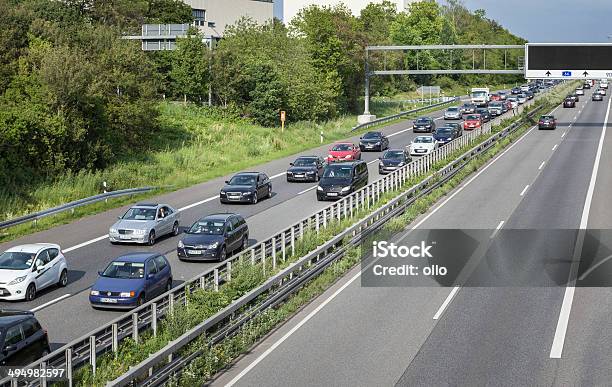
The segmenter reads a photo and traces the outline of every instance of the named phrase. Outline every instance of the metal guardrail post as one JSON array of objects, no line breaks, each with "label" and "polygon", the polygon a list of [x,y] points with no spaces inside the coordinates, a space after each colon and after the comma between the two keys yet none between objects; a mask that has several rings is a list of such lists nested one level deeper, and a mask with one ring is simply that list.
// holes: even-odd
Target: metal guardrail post
[{"label": "metal guardrail post", "polygon": [[168,296],[168,306],[169,314],[172,315],[174,314],[175,306],[174,294],[171,291]]},{"label": "metal guardrail post", "polygon": [[275,270],[276,268],[276,237],[273,237],[272,240],[272,269]]},{"label": "metal guardrail post", "polygon": [[256,260],[256,256],[255,249],[254,247],[251,251],[251,265],[255,265]]},{"label": "metal guardrail post", "polygon": [[206,287],[206,281],[204,276],[203,276],[201,277],[200,277],[199,281],[200,287],[201,289],[205,289]]},{"label": "metal guardrail post", "polygon": [[327,227],[327,209],[324,208],[323,211],[323,228],[326,229]]},{"label": "metal guardrail post", "polygon": [[285,262],[286,258],[286,234],[284,230],[282,233],[281,239],[282,237],[281,249],[282,257],[282,261]]},{"label": "metal guardrail post", "polygon": [[40,386],[42,387],[46,387],[47,385],[47,378],[45,373],[44,373],[47,368],[47,363],[48,362],[44,361],[40,363],[42,364],[41,365],[40,369],[43,370],[43,374],[40,378]]},{"label": "metal guardrail post", "polygon": [[138,343],[139,338],[138,331],[138,313],[136,312],[134,313],[132,313],[132,338],[136,344],[137,343]]},{"label": "metal guardrail post", "polygon": [[92,373],[95,377],[97,365],[97,361],[96,356],[97,358],[96,347],[96,337],[92,335],[89,339],[89,363],[92,369]]},{"label": "metal guardrail post", "polygon": [[72,358],[72,349],[68,347],[65,351],[66,376],[68,380],[68,387],[72,387],[73,383],[73,379]]},{"label": "metal guardrail post", "polygon": [[293,227],[291,229],[291,253],[293,257],[295,254],[295,231]]},{"label": "metal guardrail post", "polygon": [[304,235],[304,226],[302,221],[300,221],[299,228],[299,239],[303,239]]},{"label": "metal guardrail post", "polygon": [[112,330],[112,350],[115,354],[116,357],[118,350],[118,327],[117,323],[113,323],[111,328]]},{"label": "metal guardrail post", "polygon": [[226,281],[229,282],[232,280],[232,261],[227,261],[226,266]]},{"label": "metal guardrail post", "polygon": [[353,218],[353,196],[352,194],[349,198],[350,217]]},{"label": "metal guardrail post", "polygon": [[219,291],[219,271],[216,267],[213,272],[214,284],[214,291],[217,292]]},{"label": "metal guardrail post", "polygon": [[315,215],[315,229],[317,234],[319,234],[320,222],[320,217],[318,211]]},{"label": "metal guardrail post", "polygon": [[158,332],[157,325],[158,314],[157,311],[157,303],[153,302],[151,306],[151,326],[153,333],[153,337],[157,337],[157,330]]}]

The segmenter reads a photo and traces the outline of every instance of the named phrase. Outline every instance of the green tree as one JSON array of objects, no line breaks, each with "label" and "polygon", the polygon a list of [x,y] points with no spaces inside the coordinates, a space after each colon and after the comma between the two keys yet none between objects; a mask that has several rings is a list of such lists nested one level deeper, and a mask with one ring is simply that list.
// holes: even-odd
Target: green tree
[{"label": "green tree", "polygon": [[247,67],[247,77],[252,84],[249,88],[250,102],[248,108],[249,113],[258,124],[266,126],[274,126],[277,124],[280,111],[285,106],[286,92],[285,86],[282,81],[273,63],[267,62],[255,62]]},{"label": "green tree", "polygon": [[187,37],[177,40],[177,46],[172,55],[172,64],[170,72],[170,77],[173,83],[175,93],[182,95],[185,102],[188,100],[200,103],[205,100],[208,93],[209,75],[208,49],[202,40],[202,36],[198,33],[193,34],[190,32]]}]

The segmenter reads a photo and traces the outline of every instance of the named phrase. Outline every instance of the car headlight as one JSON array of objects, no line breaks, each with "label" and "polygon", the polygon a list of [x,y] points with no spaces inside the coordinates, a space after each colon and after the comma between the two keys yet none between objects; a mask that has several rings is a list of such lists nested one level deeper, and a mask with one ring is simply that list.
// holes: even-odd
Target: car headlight
[{"label": "car headlight", "polygon": [[317,191],[323,191],[323,188],[321,186],[317,186]]},{"label": "car headlight", "polygon": [[353,157],[352,156],[351,154],[348,155],[347,156],[346,154],[345,159],[349,159]]},{"label": "car headlight", "polygon": [[25,280],[27,276],[22,276],[14,279],[8,284],[10,285],[14,285],[24,281]]},{"label": "car headlight", "polygon": [[431,128],[431,125],[426,125],[426,128]]},{"label": "car headlight", "polygon": [[215,249],[219,246],[219,242],[215,242],[209,245],[209,249]]},{"label": "car headlight", "polygon": [[252,194],[252,192],[246,192],[242,193],[242,196],[247,196]]},{"label": "car headlight", "polygon": [[316,173],[315,171],[307,171],[306,173],[310,175],[312,175]]},{"label": "car headlight", "polygon": [[379,142],[376,142],[375,145],[380,145],[381,144],[380,140]]},{"label": "car headlight", "polygon": [[398,167],[401,167],[405,165],[405,163],[404,162],[400,162],[398,165]]},{"label": "car headlight", "polygon": [[117,229],[113,228],[110,228],[109,232],[112,234],[116,234],[117,233]]},{"label": "car headlight", "polygon": [[335,157],[333,155],[329,154],[328,157],[329,159],[333,159]]},{"label": "car headlight", "polygon": [[184,248],[184,244],[182,240],[181,239],[178,243],[178,248]]},{"label": "car headlight", "polygon": [[347,187],[342,188],[341,192],[346,192],[350,191],[352,187],[351,186],[347,186]]},{"label": "car headlight", "polygon": [[136,229],[138,230],[134,230],[134,234],[138,235],[142,235],[146,234],[146,230],[142,229]]},{"label": "car headlight", "polygon": [[99,294],[99,291],[95,290],[91,290],[90,293],[90,295],[95,296],[99,296],[100,292]]},{"label": "car headlight", "polygon": [[120,297],[125,297],[123,298],[129,297],[133,297],[135,296],[135,292],[133,291],[129,291],[131,292],[122,292],[120,293]]},{"label": "car headlight", "polygon": [[384,163],[383,162],[379,162],[379,167],[384,167]]}]

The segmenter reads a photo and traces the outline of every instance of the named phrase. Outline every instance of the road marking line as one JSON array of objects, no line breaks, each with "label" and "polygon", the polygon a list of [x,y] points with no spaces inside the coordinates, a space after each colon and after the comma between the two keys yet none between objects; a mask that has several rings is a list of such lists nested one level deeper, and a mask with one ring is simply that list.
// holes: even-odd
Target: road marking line
[{"label": "road marking line", "polygon": [[367,165],[370,165],[371,164],[379,161],[379,159],[375,159],[369,162],[367,162]]},{"label": "road marking line", "polygon": [[598,267],[600,266],[609,260],[612,259],[612,255],[609,255],[590,268],[579,277],[578,279],[582,281],[585,278]]},{"label": "road marking line", "polygon": [[181,212],[192,208],[211,201],[219,198],[219,195],[217,195],[213,197],[210,197],[201,201],[197,202],[191,204],[178,209],[179,212]]},{"label": "road marking line", "polygon": [[73,251],[86,246],[108,238],[108,234],[105,234],[105,235],[95,238],[77,245],[64,249],[61,250],[65,253],[67,253]]},{"label": "road marking line", "polygon": [[555,151],[558,146],[558,144],[555,144],[552,149],[552,151]]},{"label": "road marking line", "polygon": [[361,269],[358,273],[326,299],[295,326],[284,335],[236,376],[224,386],[230,387],[237,383],[238,381],[262,361],[272,352],[277,348],[288,338],[311,319],[345,289],[361,276]]},{"label": "road marking line", "polygon": [[412,130],[412,128],[409,128],[402,130],[388,135],[387,137],[392,137],[408,131]]},{"label": "road marking line", "polygon": [[504,222],[502,219],[498,225],[491,235],[490,238],[491,239],[493,239],[501,228],[503,227]]},{"label": "road marking line", "polygon": [[540,165],[538,169],[539,170],[541,170],[544,166],[545,165],[545,161],[543,161]]},{"label": "road marking line", "polygon": [[64,295],[59,297],[44,304],[38,306],[30,310],[32,312],[36,312],[45,308],[46,307],[58,302],[66,298],[71,296],[71,294],[64,294]]},{"label": "road marking line", "polygon": [[279,173],[270,177],[270,179],[272,179],[283,176],[287,173],[286,172],[283,172]]},{"label": "road marking line", "polygon": [[528,186],[527,184],[520,194],[520,196],[523,196],[528,189],[529,188],[529,184]]},{"label": "road marking line", "polygon": [[564,138],[566,134],[566,132],[563,132],[561,136],[561,138]]},{"label": "road marking line", "polygon": [[460,288],[460,286],[455,286],[451,291],[447,297],[434,316],[433,315],[433,320],[438,320],[441,316],[456,294]]},{"label": "road marking line", "polygon": [[577,118],[577,117],[576,115],[574,118],[574,122]]},{"label": "road marking line", "polygon": [[314,187],[311,187],[302,191],[298,192],[297,195],[300,195],[310,191],[317,188],[317,186],[312,186]]},{"label": "road marking line", "polygon": [[585,236],[591,204],[593,196],[604,142],[606,133],[612,99],[608,103],[607,110],[597,151],[595,160],[580,223],[580,227],[568,280],[568,285],[566,288],[550,353],[550,358],[561,358],[562,353],[570,316],[575,290],[575,285],[579,263],[578,259],[580,255]]}]

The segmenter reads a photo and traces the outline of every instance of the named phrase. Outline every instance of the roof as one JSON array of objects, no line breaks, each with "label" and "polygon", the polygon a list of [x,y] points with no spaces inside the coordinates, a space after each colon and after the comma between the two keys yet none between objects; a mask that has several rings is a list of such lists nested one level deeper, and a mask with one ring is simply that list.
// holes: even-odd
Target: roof
[{"label": "roof", "polygon": [[335,142],[334,145],[342,144],[353,145],[353,143],[348,141],[337,141],[339,142]]},{"label": "roof", "polygon": [[21,321],[34,316],[34,313],[29,311],[14,310],[10,309],[0,310],[0,326],[12,325],[13,323]]},{"label": "roof", "polygon": [[37,253],[43,249],[48,248],[55,248],[60,249],[60,246],[56,244],[46,243],[35,243],[31,244],[27,244],[15,246],[8,249],[7,251],[16,252]]},{"label": "roof", "polygon": [[236,174],[236,176],[241,175],[257,175],[261,172],[255,172],[249,171],[251,172],[240,172]]},{"label": "roof", "polygon": [[148,259],[159,255],[158,253],[150,252],[134,252],[136,253],[131,253],[120,256],[114,259],[113,261],[132,262],[144,262]]},{"label": "roof", "polygon": [[319,156],[311,155],[305,155],[303,156],[298,156],[297,159],[308,158],[319,158]]},{"label": "roof", "polygon": [[156,207],[160,205],[157,203],[139,203],[134,206],[135,207]]},{"label": "roof", "polygon": [[212,219],[227,220],[228,218],[238,214],[230,213],[218,213],[216,214],[211,214],[203,217],[198,220],[199,221],[206,219]]}]

